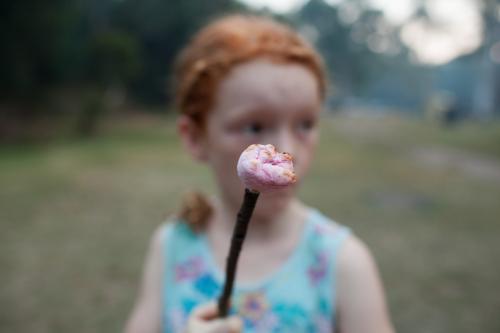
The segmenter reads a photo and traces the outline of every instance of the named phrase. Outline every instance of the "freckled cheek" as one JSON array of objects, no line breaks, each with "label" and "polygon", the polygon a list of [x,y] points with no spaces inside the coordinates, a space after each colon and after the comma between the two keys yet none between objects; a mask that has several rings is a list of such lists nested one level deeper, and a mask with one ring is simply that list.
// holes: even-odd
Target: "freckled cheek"
[{"label": "freckled cheek", "polygon": [[236,169],[236,162],[232,163],[232,160],[226,159],[223,156],[219,155],[219,158],[211,161],[211,167],[215,177],[218,184],[221,188],[224,193],[232,195],[239,195],[243,188],[243,185],[239,179]]},{"label": "freckled cheek", "polygon": [[294,157],[294,167],[296,175],[300,179],[305,176],[308,172],[310,168],[314,155],[317,140],[308,141],[304,142],[300,149],[299,149]]},{"label": "freckled cheek", "polygon": [[251,138],[249,138],[245,135],[239,131],[232,129],[223,129],[221,132],[222,134],[220,139],[221,143],[225,150],[237,155],[239,158],[239,154],[245,149],[252,143],[254,143]]},{"label": "freckled cheek", "polygon": [[236,138],[229,132],[221,129],[217,134],[211,136],[208,149],[215,155],[215,158],[225,160],[227,164],[230,160],[236,162],[238,158],[241,153],[248,145],[246,145]]},{"label": "freckled cheek", "polygon": [[234,143],[224,142],[223,144],[222,141],[216,149],[216,153],[212,155],[211,162],[212,166],[215,170],[218,175],[222,178],[237,178],[237,173],[236,168],[239,157],[244,148],[240,148],[239,146],[234,147]]},{"label": "freckled cheek", "polygon": [[298,179],[300,180],[307,174],[310,167],[310,162],[307,157],[303,157],[294,162],[294,170],[296,174]]}]

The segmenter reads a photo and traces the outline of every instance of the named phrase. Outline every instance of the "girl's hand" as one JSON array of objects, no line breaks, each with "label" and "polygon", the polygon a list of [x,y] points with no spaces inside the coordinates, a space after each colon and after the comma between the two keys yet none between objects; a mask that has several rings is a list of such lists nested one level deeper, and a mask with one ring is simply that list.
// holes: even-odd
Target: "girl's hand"
[{"label": "girl's hand", "polygon": [[212,302],[207,304],[203,304],[195,308],[189,318],[188,321],[186,333],[238,333],[242,332],[242,327],[243,325],[241,319],[235,316],[224,318],[217,318],[218,312],[216,303]]}]

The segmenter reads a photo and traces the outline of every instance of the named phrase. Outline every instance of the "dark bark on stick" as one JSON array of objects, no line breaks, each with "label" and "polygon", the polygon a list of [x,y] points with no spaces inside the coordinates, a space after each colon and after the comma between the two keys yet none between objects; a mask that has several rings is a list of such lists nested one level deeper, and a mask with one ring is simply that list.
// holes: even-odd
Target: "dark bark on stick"
[{"label": "dark bark on stick", "polygon": [[248,224],[256,204],[260,192],[254,192],[246,188],[243,203],[237,215],[236,223],[233,232],[229,254],[227,258],[226,269],[226,277],[223,292],[219,299],[218,305],[219,315],[221,318],[228,316],[229,306],[229,302],[231,295],[236,273],[238,259],[247,231]]}]

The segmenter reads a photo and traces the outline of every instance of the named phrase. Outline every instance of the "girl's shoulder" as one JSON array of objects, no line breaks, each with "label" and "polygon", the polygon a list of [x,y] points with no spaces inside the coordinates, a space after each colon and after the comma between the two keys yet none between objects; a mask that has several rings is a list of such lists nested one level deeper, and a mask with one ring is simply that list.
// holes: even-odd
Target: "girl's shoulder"
[{"label": "girl's shoulder", "polygon": [[[347,314],[340,330],[347,331],[349,327],[357,327],[361,332],[370,331],[373,327],[377,327],[377,332],[394,332],[391,325],[385,301],[384,291],[375,259],[367,245],[362,240],[352,233],[348,233],[338,250],[336,254],[335,266],[336,278],[336,288],[337,292],[336,299],[337,306],[340,312]],[[359,322],[360,317],[365,319]]]},{"label": "girl's shoulder", "polygon": [[352,265],[365,265],[367,261],[371,261],[372,260],[370,251],[364,242],[354,234],[351,228],[337,222],[319,211],[319,210],[312,208],[310,213],[309,226],[313,231],[314,239],[317,242],[323,242],[335,246],[336,250],[338,253],[338,265],[348,269],[346,270],[355,269]]},{"label": "girl's shoulder", "polygon": [[348,239],[353,236],[350,228],[335,221],[318,210],[314,208],[310,208],[307,228],[309,229],[313,240],[315,242],[325,243],[327,245],[333,246],[337,249]]}]

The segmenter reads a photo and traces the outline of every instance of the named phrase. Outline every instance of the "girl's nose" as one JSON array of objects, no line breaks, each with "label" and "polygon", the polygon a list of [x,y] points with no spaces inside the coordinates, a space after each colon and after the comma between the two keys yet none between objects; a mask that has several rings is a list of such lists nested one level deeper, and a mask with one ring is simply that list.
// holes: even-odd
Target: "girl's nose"
[{"label": "girl's nose", "polygon": [[280,152],[286,152],[292,155],[293,157],[295,148],[293,136],[289,129],[282,129],[278,131],[273,144],[275,145],[276,149]]}]

